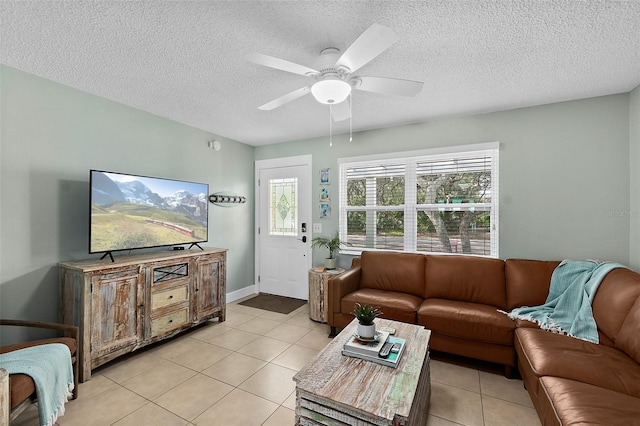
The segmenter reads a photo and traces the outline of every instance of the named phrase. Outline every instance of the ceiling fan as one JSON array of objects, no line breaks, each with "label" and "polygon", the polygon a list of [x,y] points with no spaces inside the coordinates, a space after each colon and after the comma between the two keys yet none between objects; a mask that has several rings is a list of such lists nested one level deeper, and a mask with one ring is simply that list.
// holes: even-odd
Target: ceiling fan
[{"label": "ceiling fan", "polygon": [[389,28],[379,24],[375,23],[366,30],[341,54],[340,50],[334,47],[330,47],[322,50],[313,68],[301,65],[267,55],[256,53],[247,55],[247,60],[257,64],[313,78],[317,81],[310,85],[298,89],[258,107],[261,110],[271,110],[311,93],[318,102],[332,106],[331,113],[334,121],[341,121],[351,117],[349,102],[345,102],[353,89],[389,95],[414,96],[421,92],[424,82],[392,78],[353,75],[356,71],[374,59],[398,40],[397,34]]}]

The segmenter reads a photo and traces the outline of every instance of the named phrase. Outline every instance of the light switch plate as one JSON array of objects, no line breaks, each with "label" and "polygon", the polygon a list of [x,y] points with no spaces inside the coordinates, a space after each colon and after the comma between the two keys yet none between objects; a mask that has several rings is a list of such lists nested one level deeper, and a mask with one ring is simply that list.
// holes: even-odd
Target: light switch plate
[{"label": "light switch plate", "polygon": [[313,233],[321,233],[322,231],[322,223],[313,223]]}]

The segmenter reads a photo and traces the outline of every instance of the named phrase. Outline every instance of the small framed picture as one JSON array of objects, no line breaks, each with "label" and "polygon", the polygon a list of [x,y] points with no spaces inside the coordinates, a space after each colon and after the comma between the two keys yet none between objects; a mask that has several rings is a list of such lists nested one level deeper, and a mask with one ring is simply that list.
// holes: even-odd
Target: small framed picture
[{"label": "small framed picture", "polygon": [[322,185],[320,185],[320,201],[329,201],[330,199],[330,186],[326,184]]},{"label": "small framed picture", "polygon": [[323,219],[330,218],[331,214],[331,208],[329,203],[327,202],[321,202],[320,205],[320,218]]},{"label": "small framed picture", "polygon": [[323,184],[328,184],[330,181],[330,168],[320,169],[320,183]]}]

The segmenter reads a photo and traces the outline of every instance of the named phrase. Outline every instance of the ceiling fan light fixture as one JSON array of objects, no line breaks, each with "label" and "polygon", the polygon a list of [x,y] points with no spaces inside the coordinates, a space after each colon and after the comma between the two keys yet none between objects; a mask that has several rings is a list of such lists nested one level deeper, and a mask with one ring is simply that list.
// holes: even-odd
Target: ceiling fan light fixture
[{"label": "ceiling fan light fixture", "polygon": [[351,92],[351,85],[343,80],[336,78],[329,78],[316,82],[311,88],[311,93],[318,102],[325,104],[337,104],[343,102],[348,97]]}]

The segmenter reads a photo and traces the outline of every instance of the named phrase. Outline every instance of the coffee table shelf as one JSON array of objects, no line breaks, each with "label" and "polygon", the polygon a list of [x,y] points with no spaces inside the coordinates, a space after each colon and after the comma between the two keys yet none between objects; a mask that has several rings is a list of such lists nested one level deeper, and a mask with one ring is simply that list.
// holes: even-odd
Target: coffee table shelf
[{"label": "coffee table shelf", "polygon": [[341,355],[342,344],[356,331],[357,323],[354,319],[323,351],[292,378],[296,383],[296,425],[426,425],[430,396],[430,372],[428,348],[430,331],[420,326],[382,319],[376,319],[377,327],[386,326],[396,328],[396,336],[406,339],[406,347],[399,364],[396,369],[372,362]]}]

